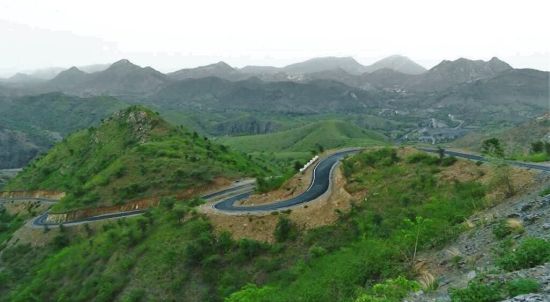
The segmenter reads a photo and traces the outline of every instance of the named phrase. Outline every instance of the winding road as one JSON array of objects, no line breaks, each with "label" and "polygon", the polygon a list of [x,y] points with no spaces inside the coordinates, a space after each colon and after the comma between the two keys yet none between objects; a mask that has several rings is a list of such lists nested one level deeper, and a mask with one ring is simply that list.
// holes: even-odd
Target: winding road
[{"label": "winding road", "polygon": [[[211,193],[206,194],[200,197],[208,201],[214,200],[221,197],[228,196],[232,196],[235,194],[240,194],[244,192],[249,193],[254,191],[256,182],[249,180],[237,183],[225,189]],[[145,209],[139,209],[141,210],[136,210],[112,213],[88,217],[81,219],[63,223],[64,226],[74,226],[91,222],[111,219],[115,219],[134,216],[142,214],[147,210]],[[35,228],[42,228],[46,226],[50,226],[54,227],[60,225],[60,223],[47,222],[48,212],[46,212],[32,219],[28,226]],[[14,202],[37,201],[42,203],[51,205],[57,202],[56,200],[41,198],[0,198],[0,205],[5,203]]]},{"label": "winding road", "polygon": [[[348,155],[359,152],[362,149],[357,148],[353,149],[347,149],[339,151],[319,161],[314,168],[312,180],[310,185],[306,191],[299,195],[290,199],[277,201],[267,204],[247,206],[240,206],[235,204],[239,201],[248,198],[255,191],[255,182],[251,180],[238,183],[219,191],[203,195],[202,198],[210,202],[213,202],[212,206],[215,210],[229,214],[268,212],[282,210],[298,205],[312,201],[326,193],[330,188],[333,169],[339,161]],[[114,219],[139,215],[144,213],[146,209],[113,213],[89,217],[78,220],[62,223],[66,226],[70,226],[110,219]],[[550,173],[550,166],[514,161],[507,161],[509,164],[523,168],[536,170],[548,173]],[[445,150],[446,155],[478,161],[489,161],[489,159],[479,155],[472,154],[449,150]],[[46,212],[32,220],[29,224],[31,227],[58,226],[58,223],[47,222],[47,217],[48,213]],[[52,204],[56,202],[50,199],[30,198],[4,199],[0,198],[0,205],[7,202],[28,201],[39,201],[43,203]],[[438,149],[426,148],[418,148],[419,150],[433,153],[437,153]]]},{"label": "winding road", "polygon": [[213,205],[214,209],[224,212],[242,213],[276,211],[304,203],[314,200],[329,190],[331,180],[332,170],[341,159],[350,154],[359,152],[362,149],[348,149],[346,150],[337,152],[319,161],[315,167],[313,173],[313,178],[311,183],[307,190],[301,194],[293,198],[286,200],[277,201],[267,204],[252,206],[239,206],[235,205],[235,202],[248,198],[251,193],[243,193],[218,202]]}]

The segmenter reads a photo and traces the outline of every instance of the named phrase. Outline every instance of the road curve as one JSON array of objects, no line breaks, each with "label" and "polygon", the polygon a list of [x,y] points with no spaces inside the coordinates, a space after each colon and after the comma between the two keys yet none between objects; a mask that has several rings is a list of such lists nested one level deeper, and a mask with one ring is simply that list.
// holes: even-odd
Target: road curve
[{"label": "road curve", "polygon": [[[147,210],[145,209],[138,210],[134,210],[93,216],[67,222],[61,223],[65,226],[73,226],[91,222],[111,219],[115,219],[134,216],[142,214]],[[210,200],[227,195],[232,196],[236,194],[241,194],[244,192],[248,193],[254,191],[254,181],[250,180],[246,180],[236,184],[228,188],[201,196],[202,199]],[[46,212],[32,219],[28,226],[35,228],[41,228],[47,226],[53,227],[61,225],[58,223],[47,222],[48,212]],[[10,202],[29,201],[36,201],[48,204],[54,204],[58,201],[56,200],[41,198],[0,198],[0,205]]]},{"label": "road curve", "polygon": [[347,149],[333,154],[319,161],[315,167],[313,173],[313,179],[308,189],[303,193],[293,198],[286,200],[276,201],[272,203],[253,206],[238,206],[234,204],[238,201],[250,197],[251,192],[244,193],[219,201],[212,206],[217,210],[224,212],[241,213],[275,211],[311,201],[324,194],[329,188],[331,181],[332,169],[341,159],[350,154],[359,152],[362,149]]},{"label": "road curve", "polygon": [[[523,168],[537,170],[544,172],[550,173],[550,166],[541,165],[517,161],[507,160],[506,162],[511,165],[516,166]],[[486,162],[490,160],[482,156],[468,153],[459,152],[455,151],[445,150],[445,154],[451,156],[463,158],[471,160]],[[427,152],[436,153],[439,151],[437,149],[425,148],[418,148],[419,150]]]}]

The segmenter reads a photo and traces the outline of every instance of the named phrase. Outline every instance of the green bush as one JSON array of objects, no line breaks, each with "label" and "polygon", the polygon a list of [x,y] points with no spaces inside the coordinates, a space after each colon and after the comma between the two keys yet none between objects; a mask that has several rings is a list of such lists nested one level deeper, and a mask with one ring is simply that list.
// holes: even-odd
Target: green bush
[{"label": "green bush", "polygon": [[327,252],[328,251],[324,248],[320,246],[314,245],[309,250],[309,254],[313,257],[319,257],[325,255]]},{"label": "green bush", "polygon": [[527,238],[514,250],[506,251],[497,260],[497,265],[502,268],[508,271],[512,271],[521,269],[530,268],[544,263],[550,260],[550,241],[538,238]]},{"label": "green bush", "polygon": [[539,284],[536,280],[532,279],[524,278],[519,279],[515,279],[510,281],[506,284],[506,287],[510,297],[514,297],[519,295],[538,292],[540,288]]},{"label": "green bush", "polygon": [[440,160],[440,159],[434,156],[427,154],[423,152],[418,152],[407,157],[407,162],[412,164],[421,163],[429,165],[435,165],[439,164]]},{"label": "green bush", "polygon": [[377,150],[359,154],[359,160],[365,165],[374,167],[378,165],[383,166],[390,166],[399,161],[396,150],[392,148],[384,148]]},{"label": "green bush", "polygon": [[471,281],[466,288],[460,289],[451,289],[450,292],[452,302],[495,302],[500,301],[505,298],[501,290],[501,285],[497,283],[483,284],[476,280],[477,281]]},{"label": "green bush", "polygon": [[400,302],[404,298],[411,292],[421,289],[418,283],[414,281],[408,280],[404,277],[400,276],[394,279],[389,279],[381,283],[375,285],[364,294],[360,295],[354,302]]},{"label": "green bush", "polygon": [[451,157],[446,157],[441,160],[441,166],[448,167],[448,166],[452,166],[457,160],[457,158],[453,156],[449,156]]},{"label": "green bush", "polygon": [[492,231],[496,238],[499,239],[503,239],[508,236],[514,233],[522,233],[524,230],[522,226],[520,224],[519,226],[515,228],[511,226],[507,219],[501,219],[498,223],[494,225]]},{"label": "green bush", "polygon": [[296,239],[298,232],[296,225],[288,218],[284,215],[280,215],[276,226],[274,232],[275,239],[279,242],[283,242],[288,240],[292,240]]}]

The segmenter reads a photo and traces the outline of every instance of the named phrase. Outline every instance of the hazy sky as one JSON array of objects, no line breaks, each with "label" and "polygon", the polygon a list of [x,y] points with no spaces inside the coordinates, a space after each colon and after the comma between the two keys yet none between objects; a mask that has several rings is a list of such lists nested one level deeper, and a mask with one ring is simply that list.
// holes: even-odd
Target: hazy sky
[{"label": "hazy sky", "polygon": [[394,54],[403,54],[429,68],[442,60],[459,58],[486,59],[497,56],[516,67],[527,67],[550,70],[550,1],[464,0],[457,1],[435,0],[426,1],[418,0],[349,1],[245,0],[156,1],[104,0],[85,1],[73,0],[0,0],[0,74],[5,75],[16,71],[55,66],[65,67],[110,62],[126,57],[140,66],[150,65],[164,72],[216,62],[222,60],[234,66],[255,65],[273,65],[280,66],[316,56],[354,56],[360,63],[368,64],[382,57]]}]

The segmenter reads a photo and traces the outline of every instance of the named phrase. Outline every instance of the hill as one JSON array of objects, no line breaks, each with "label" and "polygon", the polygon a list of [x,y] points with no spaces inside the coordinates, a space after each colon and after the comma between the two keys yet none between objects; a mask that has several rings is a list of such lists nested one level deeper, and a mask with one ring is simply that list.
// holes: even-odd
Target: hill
[{"label": "hill", "polygon": [[393,55],[382,59],[366,67],[365,71],[369,73],[382,69],[390,69],[400,73],[409,74],[421,74],[427,71],[426,69],[417,63],[413,61],[407,57],[398,55]]},{"label": "hill", "polygon": [[[477,166],[474,162],[445,160],[405,148],[395,149],[382,148],[363,152],[344,160],[341,165],[343,184],[338,187],[349,192],[353,205],[350,210],[337,212],[338,220],[328,225],[307,229],[298,224],[301,207],[294,208],[291,213],[268,214],[263,216],[242,216],[230,215],[225,218],[258,232],[275,233],[276,242],[259,242],[226,232],[216,232],[213,222],[196,211],[196,205],[189,200],[163,199],[158,208],[150,209],[142,216],[74,228],[52,229],[47,232],[37,229],[37,234],[54,238],[51,243],[36,247],[14,240],[7,244],[0,243],[0,262],[2,282],[0,289],[0,301],[61,300],[69,296],[71,301],[178,301],[185,297],[185,301],[271,301],[276,302],[305,301],[401,301],[408,292],[417,292],[421,287],[426,294],[439,288],[434,281],[438,276],[436,270],[419,270],[416,260],[437,262],[440,267],[459,266],[466,256],[451,260],[442,248],[455,241],[463,231],[469,241],[459,248],[465,250],[480,237],[492,239],[491,231],[478,235],[479,227],[494,227],[496,221],[474,220],[469,228],[463,224],[470,215],[486,207],[492,207],[489,198],[499,191],[498,186],[487,183],[491,170],[487,165]],[[20,225],[21,218],[0,212],[0,221],[9,225]],[[441,251],[436,257],[419,257],[432,250]],[[509,244],[523,240],[514,234],[509,235]],[[484,265],[483,258],[469,260],[476,266]],[[472,269],[461,268],[464,275]],[[0,239],[7,234],[0,229]]]},{"label": "hill", "polygon": [[479,152],[481,151],[482,142],[487,139],[495,137],[499,139],[503,145],[505,153],[509,156],[521,155],[528,153],[531,145],[531,143],[538,141],[550,141],[550,113],[546,114],[515,126],[504,129],[495,129],[491,131],[477,132],[472,132],[452,143],[452,146]]},{"label": "hill", "polygon": [[99,127],[82,130],[71,135],[56,145],[45,155],[30,164],[7,185],[6,190],[31,190],[42,189],[66,191],[68,195],[55,206],[54,211],[64,211],[83,208],[121,204],[133,199],[178,192],[184,195],[189,195],[203,187],[211,184],[217,178],[235,178],[251,174],[265,168],[252,163],[247,157],[231,151],[204,138],[178,127],[173,126],[161,119],[159,115],[143,107],[135,106],[116,113],[102,123]]},{"label": "hill", "polygon": [[233,148],[247,152],[308,152],[314,150],[318,150],[320,145],[325,149],[329,149],[348,146],[359,146],[382,145],[387,143],[384,136],[374,132],[362,129],[352,124],[342,121],[329,120],[308,124],[300,127],[278,132],[260,135],[229,137],[223,138],[222,142]]},{"label": "hill", "polygon": [[336,69],[342,69],[351,74],[360,74],[365,72],[365,67],[359,63],[351,57],[321,57],[307,60],[306,61],[293,64],[284,67],[282,70],[287,73],[294,74],[304,74],[317,72]]},{"label": "hill", "polygon": [[45,84],[45,86],[41,89],[57,91],[80,95],[103,95],[105,94],[115,96],[138,96],[142,94],[150,94],[168,81],[167,76],[160,72],[150,67],[141,67],[123,59],[112,64],[104,70],[92,73],[86,73],[74,67],[61,73]]},{"label": "hill", "polygon": [[482,79],[458,85],[441,93],[430,102],[424,105],[439,108],[449,108],[451,112],[460,113],[466,121],[483,124],[492,121],[505,121],[515,123],[523,122],[533,118],[548,110],[549,84],[550,73],[529,69],[511,69],[502,72],[490,78]]},{"label": "hill", "polygon": [[488,61],[478,60],[472,60],[461,58],[454,61],[445,60],[440,63],[421,75],[412,79],[405,84],[408,89],[419,91],[442,91],[460,83],[471,82],[477,80],[491,78],[502,72],[513,69],[511,66],[495,57]]},{"label": "hill", "polygon": [[56,93],[50,93],[41,95],[21,97],[13,99],[0,100],[0,131],[4,134],[0,142],[0,148],[3,160],[0,160],[0,168],[18,168],[23,166],[37,154],[47,151],[53,144],[72,132],[99,123],[101,119],[106,117],[112,113],[127,106],[123,102],[111,97],[94,97],[82,98]]},{"label": "hill", "polygon": [[195,68],[183,69],[167,74],[168,77],[175,80],[181,80],[195,78],[213,77],[217,77],[228,80],[232,80],[243,79],[247,76],[224,62],[220,62],[208,65]]},{"label": "hill", "polygon": [[197,109],[203,111],[231,112],[236,111],[256,112],[307,113],[334,112],[363,112],[376,105],[384,96],[379,95],[377,91],[369,92],[359,89],[350,87],[338,82],[327,80],[315,80],[307,83],[285,82],[265,82],[255,78],[234,82],[212,77],[209,78],[191,79],[174,82],[166,85],[148,100],[154,105],[165,109]]}]

